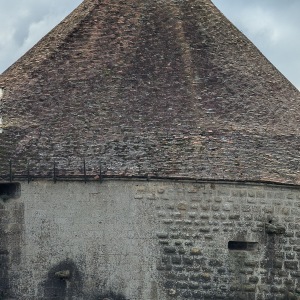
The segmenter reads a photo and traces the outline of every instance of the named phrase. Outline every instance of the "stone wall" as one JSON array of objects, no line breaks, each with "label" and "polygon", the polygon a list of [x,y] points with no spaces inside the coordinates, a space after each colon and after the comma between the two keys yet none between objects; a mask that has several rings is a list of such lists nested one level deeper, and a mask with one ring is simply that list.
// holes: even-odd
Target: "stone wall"
[{"label": "stone wall", "polygon": [[20,271],[22,267],[21,260],[21,255],[23,243],[24,223],[24,203],[16,199],[19,195],[19,190],[20,186],[17,184],[5,184],[1,183],[0,186],[0,299],[10,299],[11,290],[17,288],[13,284],[20,279]]},{"label": "stone wall", "polygon": [[300,275],[298,257],[300,253],[300,235],[298,231],[300,218],[300,192],[298,187],[224,183],[201,183],[166,181],[140,181],[109,180],[102,182],[61,182],[39,181],[31,183],[21,183],[21,196],[1,200],[0,218],[1,247],[0,251],[2,299],[95,299],[142,300],[197,299],[276,299],[298,299],[300,292]]}]

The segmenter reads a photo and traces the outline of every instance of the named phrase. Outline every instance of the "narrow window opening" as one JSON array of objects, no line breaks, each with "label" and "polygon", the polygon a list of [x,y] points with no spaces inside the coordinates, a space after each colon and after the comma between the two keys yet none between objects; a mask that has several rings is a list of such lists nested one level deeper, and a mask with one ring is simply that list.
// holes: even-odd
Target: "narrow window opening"
[{"label": "narrow window opening", "polygon": [[253,242],[237,241],[229,241],[228,244],[228,249],[231,250],[248,251],[253,251],[257,249],[258,245],[258,243],[257,242]]},{"label": "narrow window opening", "polygon": [[17,198],[20,197],[21,192],[20,183],[0,183],[0,198],[2,201],[6,201],[13,198]]}]

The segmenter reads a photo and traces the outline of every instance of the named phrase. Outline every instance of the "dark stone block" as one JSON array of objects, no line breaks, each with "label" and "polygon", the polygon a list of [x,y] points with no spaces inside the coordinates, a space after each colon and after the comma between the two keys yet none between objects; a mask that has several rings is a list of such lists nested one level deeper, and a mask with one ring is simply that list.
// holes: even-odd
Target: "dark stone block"
[{"label": "dark stone block", "polygon": [[199,227],[199,231],[203,233],[207,233],[210,232],[210,228],[206,227],[208,228],[201,227],[200,229]]},{"label": "dark stone block", "polygon": [[171,271],[172,269],[172,265],[170,264],[165,264],[159,263],[158,265],[157,263],[156,269],[160,271]]},{"label": "dark stone block", "polygon": [[300,272],[299,271],[297,272],[290,272],[291,276],[294,277],[300,278]]},{"label": "dark stone block", "polygon": [[179,239],[180,238],[180,234],[176,233],[174,233],[170,235],[171,239]]},{"label": "dark stone block", "polygon": [[172,256],[171,260],[173,264],[177,264],[177,265],[181,264],[182,261],[181,256],[177,255],[173,256]]},{"label": "dark stone block", "polygon": [[250,277],[249,278],[249,283],[256,284],[258,283],[259,279],[257,276],[252,276]]},{"label": "dark stone block", "polygon": [[193,246],[194,243],[191,241],[186,241],[185,244],[187,246]]},{"label": "dark stone block", "polygon": [[211,281],[211,275],[207,273],[202,273],[201,276],[201,281],[208,282],[206,281]]},{"label": "dark stone block", "polygon": [[162,258],[162,263],[167,264],[171,263],[170,262],[170,256],[163,255]]},{"label": "dark stone block", "polygon": [[176,248],[171,246],[167,246],[169,247],[164,247],[164,253],[168,254],[172,254],[176,253]]},{"label": "dark stone block", "polygon": [[183,263],[187,265],[193,265],[194,261],[195,260],[191,257],[187,256],[183,256]]},{"label": "dark stone block", "polygon": [[202,266],[205,266],[207,259],[203,257],[197,257],[197,255],[194,259],[195,264]]},{"label": "dark stone block", "polygon": [[157,236],[158,238],[163,239],[167,239],[168,237],[168,233],[158,233]]},{"label": "dark stone block", "polygon": [[186,249],[185,251],[184,247],[179,247],[178,249],[178,253],[181,254],[185,254],[186,253]]},{"label": "dark stone block", "polygon": [[256,261],[246,260],[244,263],[245,266],[248,267],[257,267],[259,263],[260,262]]},{"label": "dark stone block", "polygon": [[169,241],[167,240],[159,240],[159,244],[164,245],[169,245]]},{"label": "dark stone block", "polygon": [[299,247],[300,243],[300,239],[298,238],[290,238],[289,241],[291,245],[298,245]]},{"label": "dark stone block", "polygon": [[197,282],[189,282],[189,288],[194,290],[199,288],[199,283]]},{"label": "dark stone block", "polygon": [[257,300],[256,295],[255,293],[248,293],[248,300]]},{"label": "dark stone block", "polygon": [[202,276],[198,273],[194,273],[196,274],[192,274],[190,277],[190,280],[193,281],[198,281],[201,277]]},{"label": "dark stone block", "polygon": [[159,271],[164,271],[165,269],[165,265],[164,265],[160,263],[159,262],[156,266],[156,269]]},{"label": "dark stone block", "polygon": [[174,279],[172,280],[177,279],[177,274],[173,272],[167,272],[165,275],[166,278],[169,279]]},{"label": "dark stone block", "polygon": [[197,266],[186,266],[186,271],[189,272],[200,272],[201,268]]},{"label": "dark stone block", "polygon": [[203,299],[203,293],[201,292],[193,292],[193,295],[194,299]]},{"label": "dark stone block", "polygon": [[187,290],[185,292],[184,290],[181,294],[183,298],[192,298],[193,295],[191,291]]},{"label": "dark stone block", "polygon": [[169,280],[164,283],[164,287],[168,289],[170,288],[174,288],[176,284],[176,282],[171,280]]},{"label": "dark stone block", "polygon": [[248,300],[248,294],[244,293],[240,293],[234,296],[237,297],[234,299],[239,300]]},{"label": "dark stone block", "polygon": [[286,259],[291,260],[295,259],[295,253],[291,252],[287,252],[286,255]]},{"label": "dark stone block", "polygon": [[217,269],[217,272],[220,274],[225,274],[226,273],[226,269],[224,268],[221,268]]},{"label": "dark stone block", "polygon": [[219,260],[215,259],[209,261],[209,266],[216,267],[221,267],[223,264],[223,262]]},{"label": "dark stone block", "polygon": [[188,287],[188,283],[184,281],[180,281],[176,282],[176,288],[181,289],[187,289]]},{"label": "dark stone block", "polygon": [[283,261],[279,260],[275,260],[273,266],[274,264],[274,268],[276,268],[281,269],[283,265]]},{"label": "dark stone block", "polygon": [[189,277],[187,274],[181,273],[177,275],[177,280],[184,281],[188,281]]},{"label": "dark stone block", "polygon": [[265,225],[265,229],[266,233],[271,234],[285,234],[286,230],[284,226],[280,224],[266,223]]},{"label": "dark stone block", "polygon": [[295,270],[299,269],[298,268],[298,262],[296,261],[285,261],[284,264],[286,269]]},{"label": "dark stone block", "polygon": [[201,286],[203,290],[211,290],[212,287],[211,284],[204,284],[204,282]]}]

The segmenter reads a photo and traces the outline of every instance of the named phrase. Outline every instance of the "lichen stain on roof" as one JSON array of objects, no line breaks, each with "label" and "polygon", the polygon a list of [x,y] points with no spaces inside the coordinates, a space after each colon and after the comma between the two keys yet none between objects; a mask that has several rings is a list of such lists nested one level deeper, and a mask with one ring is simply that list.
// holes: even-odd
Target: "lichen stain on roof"
[{"label": "lichen stain on roof", "polygon": [[75,172],[79,162],[85,157],[89,170],[96,170],[100,159],[107,174],[130,176],[134,175],[167,176],[214,179],[268,181],[298,184],[300,179],[298,161],[300,144],[299,133],[299,91],[288,82],[245,36],[228,21],[209,0],[174,1],[106,0],[86,0],[62,22],[27,53],[0,76],[0,86],[5,88],[1,111],[4,131],[1,135],[0,162],[1,170],[7,170],[7,160],[12,159],[15,163],[16,172],[23,172],[29,159],[33,173],[44,174],[51,170],[50,164],[55,158],[59,170],[66,173]]}]

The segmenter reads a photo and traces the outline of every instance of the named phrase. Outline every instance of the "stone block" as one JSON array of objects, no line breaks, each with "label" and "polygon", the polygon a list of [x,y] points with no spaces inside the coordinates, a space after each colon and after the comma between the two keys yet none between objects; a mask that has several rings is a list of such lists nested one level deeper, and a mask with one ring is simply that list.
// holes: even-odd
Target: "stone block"
[{"label": "stone block", "polygon": [[185,254],[186,253],[186,249],[182,246],[178,247],[178,250],[177,250],[179,254]]},{"label": "stone block", "polygon": [[179,281],[177,282],[176,283],[176,288],[181,289],[188,289],[188,283],[184,281]]},{"label": "stone block", "polygon": [[296,261],[285,261],[284,264],[285,268],[291,270],[298,270],[298,262]]},{"label": "stone block", "polygon": [[193,247],[192,249],[191,247],[190,254],[193,255],[201,255],[202,253],[201,249],[197,247]]},{"label": "stone block", "polygon": [[198,289],[200,285],[199,284],[198,282],[194,281],[190,281],[189,284],[189,288],[193,290]]},{"label": "stone block", "polygon": [[259,277],[255,276],[250,276],[248,280],[250,282],[248,283],[257,284],[259,281]]},{"label": "stone block", "polygon": [[208,273],[202,273],[201,276],[201,280],[205,282],[206,281],[211,281],[211,275]]},{"label": "stone block", "polygon": [[249,292],[255,292],[256,290],[256,286],[254,285],[244,285],[242,289],[244,289],[242,290],[248,293]]},{"label": "stone block", "polygon": [[164,287],[168,289],[173,288],[175,287],[176,283],[177,282],[172,280],[168,280],[164,283]]},{"label": "stone block", "polygon": [[164,247],[164,253],[169,254],[175,254],[176,252],[176,248],[172,246],[168,246]]},{"label": "stone block", "polygon": [[177,265],[181,264],[182,260],[180,255],[173,255],[171,258],[172,265],[173,264],[177,264]]},{"label": "stone block", "polygon": [[184,264],[187,265],[193,265],[194,261],[194,259],[192,257],[188,256],[183,256],[182,259]]},{"label": "stone block", "polygon": [[286,258],[287,260],[291,260],[295,259],[295,253],[293,252],[287,252],[286,254]]}]

